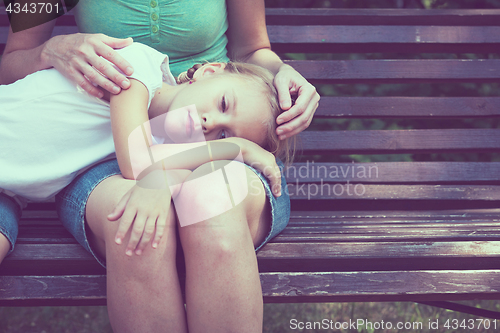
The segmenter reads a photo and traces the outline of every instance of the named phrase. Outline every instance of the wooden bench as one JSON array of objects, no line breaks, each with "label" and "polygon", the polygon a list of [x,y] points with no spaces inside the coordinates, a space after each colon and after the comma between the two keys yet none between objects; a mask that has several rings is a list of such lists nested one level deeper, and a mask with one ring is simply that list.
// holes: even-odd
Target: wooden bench
[{"label": "wooden bench", "polygon": [[[312,162],[311,155],[322,154],[323,160],[340,161],[339,157],[349,155],[456,153],[472,152],[491,154],[500,152],[500,128],[455,128],[441,127],[400,130],[376,130],[363,128],[343,131],[306,131],[302,133],[302,160],[294,164],[287,176],[292,202],[291,220],[286,230],[257,253],[265,302],[419,301],[430,302],[500,298],[500,162],[456,162],[450,161],[341,163],[337,162]],[[281,53],[339,54],[356,53],[395,53],[399,55],[418,53],[498,54],[500,50],[500,10],[308,9],[266,9],[267,23],[273,49]],[[0,265],[0,306],[79,305],[102,305],[106,303],[106,272],[61,226],[51,204],[37,204],[24,211],[16,250]],[[315,84],[446,83],[492,83],[500,81],[500,58],[473,60],[455,59],[296,60],[288,62]],[[452,121],[456,119],[494,119],[500,117],[500,97],[398,97],[323,97],[315,116],[319,119],[439,119]],[[59,18],[56,33],[75,31],[71,15]],[[5,15],[0,15],[0,44],[5,42],[7,22]]]}]

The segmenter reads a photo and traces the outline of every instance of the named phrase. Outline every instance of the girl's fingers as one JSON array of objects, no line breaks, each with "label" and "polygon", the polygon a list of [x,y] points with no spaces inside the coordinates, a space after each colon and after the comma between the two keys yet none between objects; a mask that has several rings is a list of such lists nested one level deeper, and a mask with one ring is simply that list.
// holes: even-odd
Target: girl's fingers
[{"label": "girl's fingers", "polygon": [[131,195],[131,191],[128,191],[120,200],[116,207],[114,209],[112,213],[110,213],[107,217],[109,221],[115,221],[119,219],[123,214],[125,210],[126,206]]},{"label": "girl's fingers", "polygon": [[164,234],[166,223],[166,218],[169,216],[167,215],[160,214],[160,215],[157,220],[156,225],[156,230],[154,239],[152,243],[152,248],[157,248],[159,243],[161,239]]},{"label": "girl's fingers", "polygon": [[275,162],[275,165],[269,168],[270,167],[265,167],[263,171],[266,177],[269,179],[271,188],[274,196],[279,197],[281,194],[281,173],[279,168],[277,164]]},{"label": "girl's fingers", "polygon": [[120,220],[119,225],[117,232],[115,236],[115,241],[118,245],[122,244],[124,238],[136,216],[137,212],[136,209],[128,208],[127,208],[123,214]]},{"label": "girl's fingers", "polygon": [[135,252],[137,255],[141,255],[146,246],[152,238],[155,231],[157,221],[157,217],[155,215],[154,217],[150,216],[147,220],[145,224],[143,233]]},{"label": "girl's fingers", "polygon": [[147,217],[137,214],[133,222],[132,232],[131,233],[128,245],[127,244],[126,255],[128,256],[132,256],[134,251],[136,248],[142,236],[143,236],[145,224],[147,219]]}]

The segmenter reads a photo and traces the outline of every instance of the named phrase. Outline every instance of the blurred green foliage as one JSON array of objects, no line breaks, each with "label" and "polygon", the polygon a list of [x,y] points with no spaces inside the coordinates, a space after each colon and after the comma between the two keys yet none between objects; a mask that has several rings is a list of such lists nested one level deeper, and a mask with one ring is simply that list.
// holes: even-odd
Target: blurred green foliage
[{"label": "blurred green foliage", "polygon": [[[315,85],[321,96],[418,96],[435,97],[446,96],[450,97],[459,96],[465,97],[500,96],[500,83],[482,84],[471,83],[427,84],[321,84]],[[315,119],[308,130],[374,130],[452,128],[500,128],[500,118],[490,118],[488,119],[327,119]],[[474,8],[479,9],[500,8],[500,0],[346,0],[266,0],[266,7],[305,8],[411,8],[431,9]],[[288,53],[279,55],[284,59],[295,60],[349,60],[372,59],[500,59],[500,54],[496,53],[484,54],[477,53],[471,54],[401,54],[397,53],[343,54],[328,53],[320,54]],[[500,155],[494,154],[466,153],[468,154],[387,155],[313,156],[304,156],[304,159],[312,159],[318,161],[356,161],[360,162],[377,161],[445,160],[464,161],[500,161]]]}]

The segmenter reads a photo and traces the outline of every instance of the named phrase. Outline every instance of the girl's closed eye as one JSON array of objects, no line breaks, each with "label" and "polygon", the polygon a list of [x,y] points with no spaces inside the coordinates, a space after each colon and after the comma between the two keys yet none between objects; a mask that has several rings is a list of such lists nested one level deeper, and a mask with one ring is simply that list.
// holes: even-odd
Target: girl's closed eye
[{"label": "girl's closed eye", "polygon": [[221,101],[221,108],[222,112],[225,112],[227,108],[226,98],[225,95],[223,95]]}]

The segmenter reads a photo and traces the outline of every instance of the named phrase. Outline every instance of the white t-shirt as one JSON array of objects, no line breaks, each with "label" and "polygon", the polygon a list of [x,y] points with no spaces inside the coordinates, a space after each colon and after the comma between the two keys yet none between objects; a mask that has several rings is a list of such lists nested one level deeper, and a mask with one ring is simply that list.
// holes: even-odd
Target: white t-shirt
[{"label": "white t-shirt", "polygon": [[[104,159],[113,157],[115,150],[111,128],[109,103],[88,94],[75,84],[66,79],[55,68],[34,73],[12,84],[0,87],[0,190],[10,195],[16,195],[32,201],[44,201],[52,197],[72,181],[77,175],[90,166]],[[138,80],[145,85],[149,93],[148,107],[156,91],[165,83],[175,85],[175,80],[169,69],[167,56],[143,44],[135,43],[118,51],[134,68],[134,73],[130,77]]]}]

